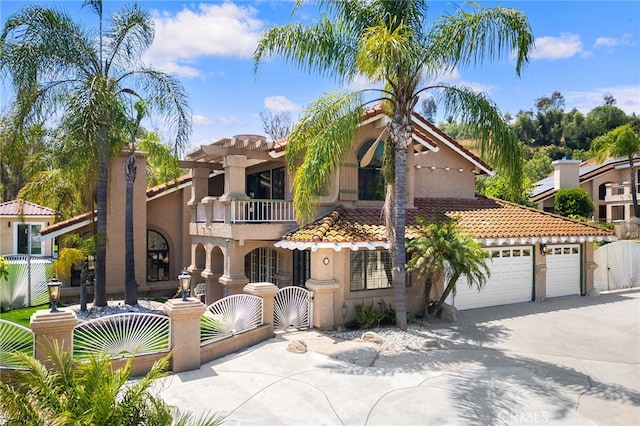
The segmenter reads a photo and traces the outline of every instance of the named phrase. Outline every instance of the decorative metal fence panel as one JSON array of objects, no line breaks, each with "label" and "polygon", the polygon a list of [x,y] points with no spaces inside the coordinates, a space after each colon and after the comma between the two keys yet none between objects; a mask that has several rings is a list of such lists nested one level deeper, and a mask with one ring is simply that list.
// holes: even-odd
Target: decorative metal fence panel
[{"label": "decorative metal fence panel", "polygon": [[263,299],[259,297],[251,295],[232,295],[219,300],[208,306],[205,312],[201,318],[201,336],[200,340],[202,345],[215,341],[256,328],[263,324]]},{"label": "decorative metal fence panel", "polygon": [[24,353],[30,356],[34,356],[34,337],[33,333],[30,329],[15,323],[0,319],[0,366],[15,368],[21,366],[11,355],[20,352]]},{"label": "decorative metal fence panel", "polygon": [[312,312],[313,302],[312,304],[313,293],[301,287],[295,286],[288,286],[279,290],[274,299],[274,329],[285,329],[290,327],[301,328],[312,328]]},{"label": "decorative metal fence panel", "polygon": [[170,318],[161,314],[141,313],[123,313],[94,319],[78,324],[75,328],[73,338],[73,349],[74,357],[84,358],[95,352],[103,352],[112,356],[122,356],[139,355],[169,351],[170,347]]},{"label": "decorative metal fence panel", "polygon": [[9,275],[8,280],[0,279],[0,308],[3,310],[9,307],[16,309],[19,308],[44,304],[48,302],[48,298],[47,283],[49,279],[52,261],[48,258],[22,255],[10,255],[5,257],[9,266]]}]

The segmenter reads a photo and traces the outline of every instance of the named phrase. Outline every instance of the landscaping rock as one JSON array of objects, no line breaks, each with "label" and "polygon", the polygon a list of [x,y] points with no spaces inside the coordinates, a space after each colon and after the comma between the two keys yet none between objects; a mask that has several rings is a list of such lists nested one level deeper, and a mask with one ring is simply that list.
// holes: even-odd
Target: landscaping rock
[{"label": "landscaping rock", "polygon": [[366,331],[368,332],[363,333],[360,339],[364,342],[369,342],[381,346],[384,344],[384,340],[381,336],[376,333],[371,331]]},{"label": "landscaping rock", "polygon": [[441,307],[441,309],[439,313],[439,317],[444,321],[449,322],[457,322],[457,314],[458,310],[453,306],[446,304],[448,303],[443,303]]},{"label": "landscaping rock", "polygon": [[330,356],[335,359],[364,367],[371,367],[379,356],[379,349],[373,345],[364,343],[346,350],[334,352]]},{"label": "landscaping rock", "polygon": [[294,353],[306,353],[307,351],[307,346],[305,342],[300,340],[292,340],[287,347],[287,351]]}]

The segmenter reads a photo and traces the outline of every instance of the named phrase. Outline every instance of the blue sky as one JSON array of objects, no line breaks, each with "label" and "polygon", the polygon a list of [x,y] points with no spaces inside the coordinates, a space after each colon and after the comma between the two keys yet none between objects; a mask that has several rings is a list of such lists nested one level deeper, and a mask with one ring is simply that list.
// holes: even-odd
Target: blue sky
[{"label": "blue sky", "polygon": [[[289,111],[294,119],[310,101],[339,87],[336,81],[307,74],[278,60],[263,63],[254,75],[251,57],[259,36],[265,28],[294,21],[310,22],[317,17],[317,9],[312,5],[305,7],[292,17],[292,1],[147,1],[138,2],[155,17],[157,38],[144,60],[156,67],[177,74],[182,81],[192,101],[193,119],[192,147],[239,134],[263,134],[259,111]],[[489,2],[479,1],[483,7],[503,6],[516,8],[524,12],[531,23],[536,45],[529,62],[519,79],[515,73],[514,62],[509,58],[493,63],[488,63],[470,70],[458,70],[438,80],[468,86],[487,93],[497,104],[502,112],[514,115],[520,110],[533,109],[535,100],[556,90],[564,94],[566,111],[575,108],[585,113],[602,103],[603,95],[610,92],[617,101],[617,106],[629,114],[640,114],[640,1],[511,1]],[[0,20],[3,24],[10,14],[26,4],[38,3],[61,8],[87,25],[95,25],[95,19],[88,11],[79,9],[82,1],[37,2],[1,0],[0,5]],[[430,3],[429,24],[444,13],[450,13],[463,2],[435,1]],[[105,11],[112,11],[125,3],[105,0]],[[355,82],[352,87],[360,87],[361,82]],[[6,93],[1,99],[6,103]]]}]

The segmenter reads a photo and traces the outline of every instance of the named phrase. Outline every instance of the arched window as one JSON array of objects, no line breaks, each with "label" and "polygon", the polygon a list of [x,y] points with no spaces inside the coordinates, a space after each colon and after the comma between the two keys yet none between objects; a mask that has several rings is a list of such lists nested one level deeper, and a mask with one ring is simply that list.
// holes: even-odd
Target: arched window
[{"label": "arched window", "polygon": [[167,242],[163,235],[158,232],[151,230],[147,230],[147,277],[148,281],[164,281],[169,280],[169,270],[170,266],[169,247]]},{"label": "arched window", "polygon": [[384,142],[380,141],[374,146],[375,139],[371,139],[364,143],[357,152],[358,168],[358,200],[385,200],[385,183],[381,171],[384,148]]}]

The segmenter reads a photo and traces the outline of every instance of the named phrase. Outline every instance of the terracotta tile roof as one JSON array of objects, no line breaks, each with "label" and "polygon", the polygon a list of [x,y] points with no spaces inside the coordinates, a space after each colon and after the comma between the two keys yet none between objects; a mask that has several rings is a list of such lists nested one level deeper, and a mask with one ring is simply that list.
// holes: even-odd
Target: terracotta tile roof
[{"label": "terracotta tile roof", "polygon": [[7,216],[51,216],[55,215],[55,211],[47,207],[42,206],[23,200],[19,199],[0,203],[0,215]]},{"label": "terracotta tile roof", "polygon": [[[575,221],[556,215],[495,199],[478,196],[472,199],[430,198],[415,199],[415,209],[407,209],[407,238],[415,238],[418,216],[433,217],[434,213],[441,212],[452,218],[458,216],[460,226],[471,236],[488,244],[503,244],[498,240],[521,239],[531,242],[540,238],[550,240],[554,238],[605,238],[613,236],[613,232]],[[300,229],[287,234],[280,240],[291,242],[326,243],[384,242],[384,223],[380,209],[368,208],[347,209],[341,206],[324,217]]]}]

